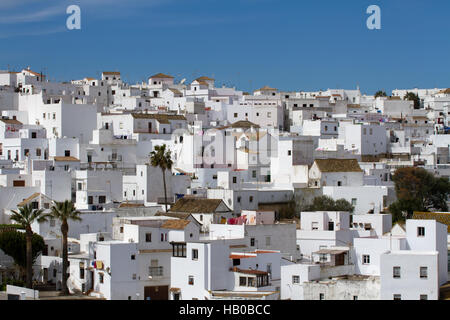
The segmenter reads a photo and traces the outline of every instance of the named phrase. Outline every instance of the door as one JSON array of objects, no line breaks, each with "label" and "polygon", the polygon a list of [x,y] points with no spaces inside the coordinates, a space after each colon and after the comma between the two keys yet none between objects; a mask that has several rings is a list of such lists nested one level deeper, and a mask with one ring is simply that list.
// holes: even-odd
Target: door
[{"label": "door", "polygon": [[150,287],[144,287],[144,299],[147,300],[168,300],[169,288],[168,286],[152,286]]},{"label": "door", "polygon": [[148,124],[148,132],[151,133],[152,133],[152,124],[150,121]]},{"label": "door", "polygon": [[328,224],[328,230],[330,231],[334,231],[334,222],[333,221],[329,221]]},{"label": "door", "polygon": [[43,282],[46,283],[48,282],[48,268],[44,268],[44,271]]},{"label": "door", "polygon": [[94,271],[91,270],[90,273],[90,277],[91,289],[94,290]]}]

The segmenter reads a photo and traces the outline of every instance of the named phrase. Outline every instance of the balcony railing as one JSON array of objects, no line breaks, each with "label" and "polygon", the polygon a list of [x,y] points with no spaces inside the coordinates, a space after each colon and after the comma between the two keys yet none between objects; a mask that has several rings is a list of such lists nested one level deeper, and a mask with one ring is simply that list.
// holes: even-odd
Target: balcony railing
[{"label": "balcony railing", "polygon": [[149,276],[155,277],[159,276],[163,276],[163,267],[161,266],[157,266],[159,267],[149,267]]}]

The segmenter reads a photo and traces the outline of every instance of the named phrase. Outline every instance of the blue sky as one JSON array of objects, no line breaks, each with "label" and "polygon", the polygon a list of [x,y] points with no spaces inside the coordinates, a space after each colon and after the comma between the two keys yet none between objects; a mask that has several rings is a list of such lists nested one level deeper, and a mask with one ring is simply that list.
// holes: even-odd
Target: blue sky
[{"label": "blue sky", "polygon": [[[0,0],[0,69],[17,69],[28,66],[39,73],[42,69],[52,79],[60,81],[100,76],[100,71],[121,71],[124,80],[134,83],[158,72],[171,74],[178,80],[206,75],[216,78],[216,85],[232,85],[247,91],[268,85],[284,90],[315,90],[331,88],[353,89],[359,84],[363,92],[370,94],[379,89],[390,91],[396,88],[425,87],[450,87],[450,25],[447,17],[450,7],[449,0],[388,0],[384,1],[348,0],[343,1],[327,0],[144,0]],[[82,16],[81,30],[66,30],[66,7],[72,4],[79,4]],[[381,30],[368,30],[366,8],[373,3],[381,7]]]}]

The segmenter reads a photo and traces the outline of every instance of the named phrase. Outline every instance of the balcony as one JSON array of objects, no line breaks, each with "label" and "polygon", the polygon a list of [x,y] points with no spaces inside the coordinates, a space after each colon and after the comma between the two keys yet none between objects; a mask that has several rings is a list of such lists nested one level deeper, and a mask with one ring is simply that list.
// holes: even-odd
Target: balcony
[{"label": "balcony", "polygon": [[149,276],[154,277],[162,277],[163,275],[163,266],[159,266],[157,267],[149,267]]}]

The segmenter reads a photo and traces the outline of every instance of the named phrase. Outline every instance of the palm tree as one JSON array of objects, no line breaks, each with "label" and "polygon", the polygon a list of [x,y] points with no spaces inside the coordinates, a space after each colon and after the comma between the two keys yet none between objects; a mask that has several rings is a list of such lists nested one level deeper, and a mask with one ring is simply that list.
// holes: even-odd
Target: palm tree
[{"label": "palm tree", "polygon": [[375,98],[380,97],[385,97],[387,96],[385,91],[381,90],[380,90],[376,92],[374,96]]},{"label": "palm tree", "polygon": [[10,220],[14,221],[21,225],[25,229],[26,237],[26,284],[28,288],[32,289],[32,277],[33,273],[32,268],[33,261],[32,260],[32,240],[33,232],[31,226],[35,221],[40,222],[47,221],[48,214],[44,213],[42,209],[33,209],[31,203],[30,203],[22,207],[18,208],[18,211],[12,210],[12,214]]},{"label": "palm tree", "polygon": [[67,282],[68,276],[67,272],[68,264],[68,230],[69,232],[68,220],[79,221],[81,220],[80,216],[81,212],[77,211],[72,201],[67,200],[63,202],[55,202],[51,209],[51,214],[54,218],[60,220],[61,224],[62,242],[63,252],[62,256],[63,262],[62,289],[62,294],[68,294]]},{"label": "palm tree", "polygon": [[171,170],[172,168],[173,162],[171,158],[171,151],[169,150],[166,151],[166,146],[165,144],[161,146],[155,146],[155,150],[150,153],[150,161],[152,166],[155,167],[160,167],[162,171],[163,177],[163,182],[165,202],[165,210],[167,213],[167,196],[165,176],[165,171],[167,170]]}]

